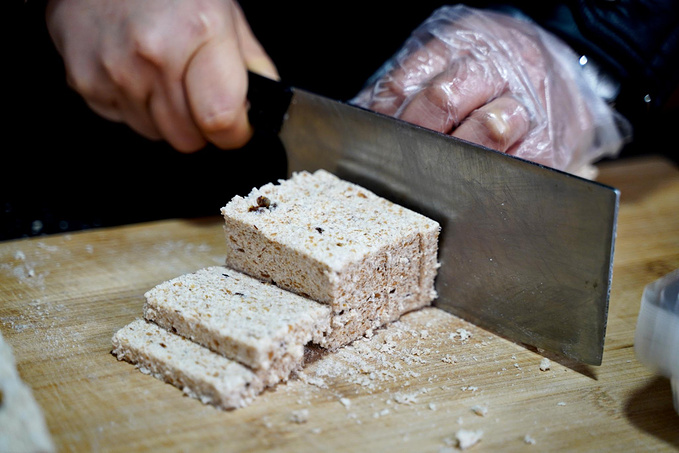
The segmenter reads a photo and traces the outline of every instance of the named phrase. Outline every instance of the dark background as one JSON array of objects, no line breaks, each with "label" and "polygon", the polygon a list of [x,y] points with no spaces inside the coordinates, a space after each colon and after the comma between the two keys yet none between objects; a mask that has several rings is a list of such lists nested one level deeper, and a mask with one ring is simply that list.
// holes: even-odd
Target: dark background
[{"label": "dark background", "polygon": [[[222,151],[209,146],[195,154],[180,154],[161,142],[152,142],[138,136],[124,125],[108,122],[90,111],[78,95],[66,85],[62,61],[54,49],[45,28],[41,2],[6,0],[3,11],[5,103],[4,134],[0,181],[0,240],[173,217],[192,217],[219,214],[219,210],[234,194],[246,194],[253,187],[285,177],[285,155],[275,139],[259,135],[245,148],[235,151]],[[271,2],[264,7],[258,2],[242,2],[254,32],[277,64],[283,81],[335,99],[348,100],[358,92],[365,82],[400,46],[414,28],[427,18],[440,3],[424,1],[411,4],[407,9],[391,4],[350,5],[344,2],[316,3]],[[663,153],[675,157],[667,140],[677,119],[663,113],[638,127],[636,141],[625,149],[623,156],[652,152]]]}]

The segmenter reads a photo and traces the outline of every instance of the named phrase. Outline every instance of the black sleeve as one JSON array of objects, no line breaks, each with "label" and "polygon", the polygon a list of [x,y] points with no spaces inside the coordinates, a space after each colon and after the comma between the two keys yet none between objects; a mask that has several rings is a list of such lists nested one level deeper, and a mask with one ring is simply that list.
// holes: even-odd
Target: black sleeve
[{"label": "black sleeve", "polygon": [[679,84],[679,2],[672,0],[573,0],[560,2],[544,2],[535,7],[535,2],[528,6],[525,2],[515,2],[516,7],[524,14],[565,41],[577,52],[599,65],[602,71],[617,81],[620,87],[615,100],[616,108],[628,116],[635,117],[667,107]]},{"label": "black sleeve", "polygon": [[677,162],[677,152],[668,149],[671,132],[679,119],[679,2],[672,0],[569,0],[542,2],[514,0],[503,2],[483,2],[482,6],[511,14],[529,18],[564,41],[578,54],[585,57],[585,69],[597,74],[606,82],[605,93],[600,93],[616,110],[629,120],[633,128],[633,141],[623,149],[622,156],[653,152],[666,155]]}]

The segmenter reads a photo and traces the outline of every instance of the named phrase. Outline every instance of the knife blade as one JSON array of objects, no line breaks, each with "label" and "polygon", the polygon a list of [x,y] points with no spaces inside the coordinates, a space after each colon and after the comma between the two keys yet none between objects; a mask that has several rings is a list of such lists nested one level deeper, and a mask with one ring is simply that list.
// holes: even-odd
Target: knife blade
[{"label": "knife blade", "polygon": [[251,73],[249,79],[250,120],[255,128],[277,134],[286,150],[289,173],[322,168],[438,221],[442,227],[439,248],[440,269],[436,281],[436,306],[509,340],[560,354],[591,365],[600,365],[602,361],[611,283],[619,197],[617,189],[584,179],[361,108],[276,82]]}]

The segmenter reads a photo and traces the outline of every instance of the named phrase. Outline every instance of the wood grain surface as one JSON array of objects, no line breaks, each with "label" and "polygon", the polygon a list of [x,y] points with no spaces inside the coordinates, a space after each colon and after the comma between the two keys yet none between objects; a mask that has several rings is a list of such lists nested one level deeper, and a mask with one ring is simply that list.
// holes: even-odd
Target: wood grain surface
[{"label": "wood grain surface", "polygon": [[[622,190],[604,362],[600,367],[585,366],[512,343],[435,308],[418,311],[333,354],[316,354],[300,376],[263,394],[248,408],[224,412],[182,395],[181,391],[141,372],[110,355],[112,333],[142,314],[143,293],[162,281],[224,261],[222,219],[176,220],[0,243],[0,329],[14,349],[21,377],[33,390],[59,451],[291,451],[335,451],[440,452],[460,450],[454,436],[461,429],[484,432],[472,451],[676,451],[679,447],[679,417],[672,408],[670,382],[649,372],[634,357],[633,338],[643,286],[679,267],[679,170],[665,159],[650,157],[601,164],[599,180]],[[539,368],[545,357],[550,361],[548,370]]]}]

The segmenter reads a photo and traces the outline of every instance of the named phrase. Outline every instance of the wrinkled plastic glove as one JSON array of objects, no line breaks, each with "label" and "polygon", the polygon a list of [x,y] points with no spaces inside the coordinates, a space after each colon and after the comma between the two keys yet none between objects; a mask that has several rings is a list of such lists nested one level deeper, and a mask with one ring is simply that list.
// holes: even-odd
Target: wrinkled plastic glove
[{"label": "wrinkled plastic glove", "polygon": [[625,122],[592,90],[582,73],[578,56],[560,40],[533,23],[503,14],[461,6],[441,7],[415,31],[397,54],[384,64],[351,103],[531,161],[588,178],[594,178],[597,172],[591,164],[605,156],[615,156],[629,136]]}]

